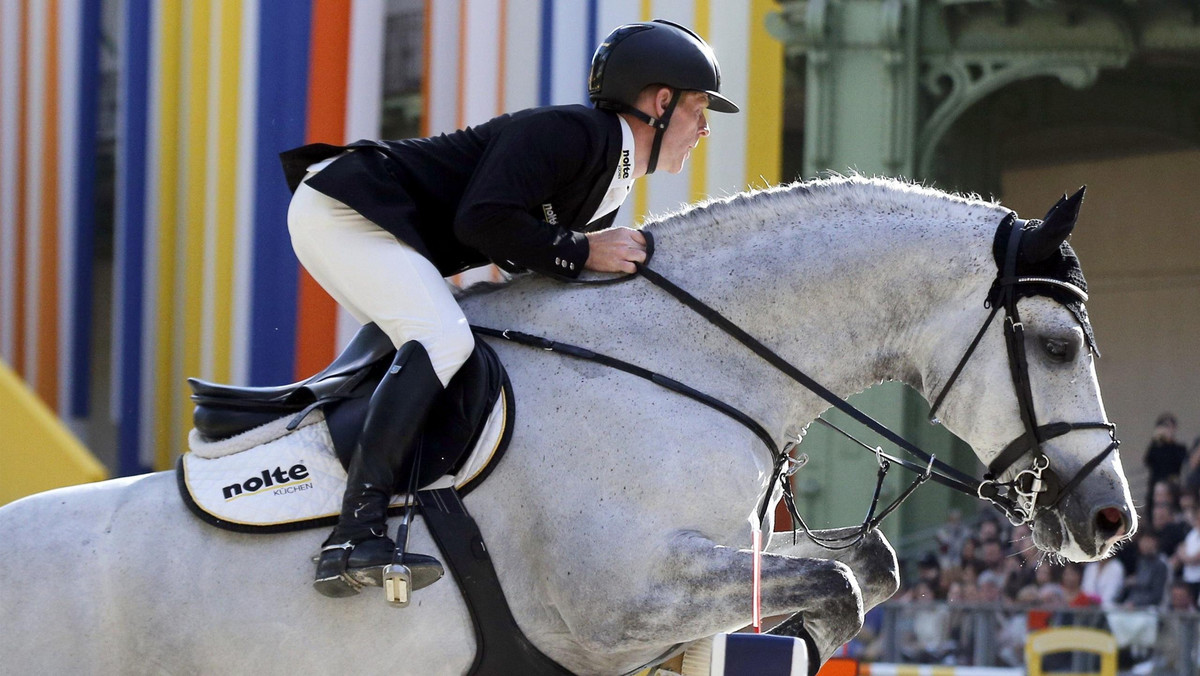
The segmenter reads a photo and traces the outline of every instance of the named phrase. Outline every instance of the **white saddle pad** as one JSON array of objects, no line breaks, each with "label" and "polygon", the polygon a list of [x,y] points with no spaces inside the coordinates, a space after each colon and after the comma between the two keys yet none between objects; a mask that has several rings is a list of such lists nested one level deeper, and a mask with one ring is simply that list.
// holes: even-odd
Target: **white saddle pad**
[{"label": "white saddle pad", "polygon": [[[191,509],[211,524],[237,531],[278,532],[332,524],[339,514],[347,475],[336,455],[323,415],[319,411],[311,413],[297,429],[289,432],[286,427],[292,415],[224,440],[210,441],[193,429],[189,436],[189,452],[180,457],[178,471],[181,493]],[[427,488],[464,487],[480,476],[499,451],[506,426],[506,399],[503,391],[488,418],[478,441],[458,473],[441,477]],[[391,506],[398,507],[409,503],[407,494],[393,497]]]}]

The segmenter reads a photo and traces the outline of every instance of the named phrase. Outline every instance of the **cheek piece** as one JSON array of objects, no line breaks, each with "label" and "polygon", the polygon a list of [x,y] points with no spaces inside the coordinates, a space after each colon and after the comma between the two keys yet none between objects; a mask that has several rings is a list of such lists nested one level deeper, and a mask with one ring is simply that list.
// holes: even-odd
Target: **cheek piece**
[{"label": "cheek piece", "polygon": [[656,132],[649,157],[646,174],[651,174],[655,171],[663,139],[671,117],[676,106],[681,97],[682,90],[675,89],[672,98],[659,121],[660,124],[655,125]]}]

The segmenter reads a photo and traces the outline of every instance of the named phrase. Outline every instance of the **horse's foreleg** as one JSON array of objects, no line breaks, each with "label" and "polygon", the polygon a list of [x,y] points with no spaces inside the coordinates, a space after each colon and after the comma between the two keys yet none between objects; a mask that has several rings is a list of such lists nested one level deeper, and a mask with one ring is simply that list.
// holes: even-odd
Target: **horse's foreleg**
[{"label": "horse's foreleg", "polygon": [[[846,549],[832,550],[822,547],[801,532],[796,534],[796,541],[794,545],[791,533],[786,532],[774,533],[766,549],[768,553],[797,558],[820,558],[840,561],[852,569],[860,587],[864,606],[868,610],[888,599],[896,592],[899,586],[899,568],[895,552],[886,538],[879,530],[872,530],[857,544]],[[829,539],[852,534],[855,528],[813,531],[818,538]]]},{"label": "horse's foreleg", "polygon": [[[752,552],[721,546],[697,534],[686,534],[674,541],[650,588],[632,616],[625,614],[620,618],[620,634],[626,637],[670,637],[679,642],[686,642],[724,631],[732,631],[750,624],[752,609]],[[804,613],[807,629],[815,642],[823,660],[856,634],[862,626],[864,610],[858,584],[850,567],[836,561],[765,554],[762,558],[761,598],[763,616]]]}]

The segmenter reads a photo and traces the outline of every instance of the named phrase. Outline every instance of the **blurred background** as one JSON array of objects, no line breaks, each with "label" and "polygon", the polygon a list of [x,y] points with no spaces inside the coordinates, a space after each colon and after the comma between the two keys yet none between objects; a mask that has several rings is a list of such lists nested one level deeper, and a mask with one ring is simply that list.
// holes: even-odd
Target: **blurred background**
[{"label": "blurred background", "polygon": [[[276,154],[303,143],[433,135],[529,106],[586,102],[585,74],[597,41],[620,23],[664,17],[693,27],[714,46],[723,67],[722,91],[743,105],[743,115],[709,117],[713,134],[698,147],[684,172],[641,180],[617,222],[629,226],[687,202],[834,172],[903,176],[941,188],[997,199],[1027,218],[1038,217],[1063,193],[1088,185],[1087,200],[1074,238],[1091,289],[1089,307],[1103,358],[1096,362],[1106,406],[1124,442],[1120,452],[1144,521],[1151,515],[1151,479],[1174,483],[1173,521],[1182,522],[1200,432],[1200,175],[1200,2],[1187,0],[0,0],[0,504],[53,486],[172,468],[191,426],[185,377],[267,386],[303,378],[321,369],[358,327],[299,269],[286,235],[287,190]],[[799,503],[814,526],[846,525],[844,514],[861,512],[871,487],[844,489],[847,476],[871,477],[873,463],[814,427],[804,445],[813,462],[796,477]],[[989,514],[968,498],[926,487],[886,525],[889,536],[912,562],[933,547],[951,512],[972,525]],[[968,472],[978,470],[969,448],[925,422],[926,403],[900,386],[884,386],[855,398],[880,420]],[[1184,448],[1179,467],[1147,465],[1152,439]],[[1175,417],[1168,441],[1158,423],[1165,412]],[[894,495],[909,478],[895,475],[886,489]]]}]

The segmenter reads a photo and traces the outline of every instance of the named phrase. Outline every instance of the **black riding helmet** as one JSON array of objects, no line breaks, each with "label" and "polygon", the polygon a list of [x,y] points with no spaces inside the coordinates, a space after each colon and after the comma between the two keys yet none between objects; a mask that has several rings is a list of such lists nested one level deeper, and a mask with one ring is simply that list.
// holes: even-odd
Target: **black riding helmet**
[{"label": "black riding helmet", "polygon": [[[689,90],[704,92],[709,96],[709,110],[728,113],[740,112],[738,106],[720,94],[720,68],[711,47],[695,33],[680,25],[659,19],[649,22],[628,24],[618,27],[598,46],[593,57],[588,83],[590,99],[597,108],[632,114],[657,130],[647,168],[647,174],[655,170],[663,135],[682,92]],[[644,87],[658,84],[674,89],[673,98],[661,118],[652,117],[633,106]]]}]

